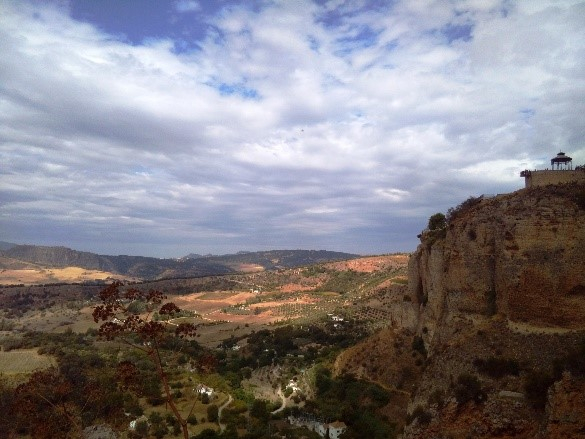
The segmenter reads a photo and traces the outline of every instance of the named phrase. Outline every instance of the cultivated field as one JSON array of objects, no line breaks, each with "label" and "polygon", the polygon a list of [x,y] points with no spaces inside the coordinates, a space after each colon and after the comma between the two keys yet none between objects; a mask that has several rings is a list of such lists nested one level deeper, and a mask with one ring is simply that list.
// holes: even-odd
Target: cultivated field
[{"label": "cultivated field", "polygon": [[[386,309],[390,302],[402,301],[402,293],[399,297],[387,296],[383,291],[403,285],[408,256],[399,254],[368,257],[301,268],[235,275],[222,278],[228,288],[236,285],[238,289],[208,291],[188,293],[189,287],[182,286],[178,281],[169,281],[163,285],[154,284],[153,288],[168,292],[168,299],[183,310],[193,312],[197,317],[187,319],[199,325],[197,340],[203,345],[214,348],[224,340],[288,322],[307,323],[326,318],[330,315],[342,315],[363,318],[374,323],[379,322],[382,326],[392,323]],[[38,302],[48,306],[31,309],[13,321],[16,329],[49,332],[62,332],[66,330],[83,333],[92,328],[96,330],[98,326],[93,320],[91,313],[97,301],[86,294],[84,298],[73,295],[77,300],[59,301],[58,296],[50,296]],[[34,276],[50,276],[53,281],[58,278],[76,282],[86,279],[111,278],[111,273],[93,271],[70,267],[65,269],[25,270],[10,270],[21,273],[13,282],[8,281],[9,269],[2,272],[6,283],[33,283]],[[29,294],[27,289],[19,290],[21,299]],[[174,288],[179,288],[186,293],[171,294]],[[53,291],[49,285],[44,290]],[[329,283],[334,290],[327,290]],[[37,294],[46,294],[42,289]],[[14,293],[11,288],[7,292]],[[28,277],[21,275],[26,272]]]},{"label": "cultivated field", "polygon": [[27,285],[65,282],[68,283],[77,283],[87,281],[113,279],[126,279],[125,277],[108,272],[92,270],[76,267],[65,267],[67,268],[35,269],[30,268],[26,269],[4,269],[0,270],[0,285],[6,285],[23,284]]}]

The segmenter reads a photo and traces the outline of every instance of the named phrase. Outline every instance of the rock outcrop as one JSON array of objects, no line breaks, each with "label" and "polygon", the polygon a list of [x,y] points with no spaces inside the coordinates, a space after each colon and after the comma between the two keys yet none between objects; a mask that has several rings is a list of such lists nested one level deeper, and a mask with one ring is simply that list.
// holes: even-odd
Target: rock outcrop
[{"label": "rock outcrop", "polygon": [[[585,437],[585,430],[578,420],[585,409],[582,395],[585,366],[582,362],[571,366],[579,376],[559,378],[566,358],[574,358],[585,335],[585,185],[557,185],[525,189],[510,194],[470,199],[448,213],[446,228],[424,231],[421,235],[421,243],[409,262],[409,292],[418,310],[416,333],[424,342],[428,357],[424,371],[411,397],[409,406],[410,420],[404,431],[404,438],[481,437],[538,438]],[[461,386],[474,397],[469,402],[461,397]]]},{"label": "rock outcrop", "polygon": [[578,204],[578,194],[584,191],[585,186],[560,185],[521,190],[514,193],[488,198],[479,198],[459,209],[455,209],[443,237],[436,237],[442,231],[427,231],[420,236],[422,243],[412,257],[409,266],[409,284],[413,299],[420,304],[419,329],[426,328],[424,336],[429,349],[433,347],[433,338],[442,324],[459,317],[482,319],[497,314],[505,316],[512,324],[518,323],[532,327],[563,330],[585,330],[585,207]]}]

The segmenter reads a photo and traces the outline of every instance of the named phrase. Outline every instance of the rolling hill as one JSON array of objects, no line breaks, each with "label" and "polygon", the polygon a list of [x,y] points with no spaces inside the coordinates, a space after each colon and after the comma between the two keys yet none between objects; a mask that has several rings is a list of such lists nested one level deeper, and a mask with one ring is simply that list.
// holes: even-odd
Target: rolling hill
[{"label": "rolling hill", "polygon": [[247,271],[261,271],[269,269],[290,268],[324,262],[349,259],[359,255],[321,250],[281,250],[254,252],[244,252],[232,255],[186,257],[178,259],[163,259],[150,257],[122,255],[112,256],[74,250],[69,248],[27,245],[14,245],[0,251],[0,269],[12,268],[19,263],[25,266],[32,264],[43,269],[54,268],[77,267],[147,280],[166,278],[191,277],[226,274]]}]

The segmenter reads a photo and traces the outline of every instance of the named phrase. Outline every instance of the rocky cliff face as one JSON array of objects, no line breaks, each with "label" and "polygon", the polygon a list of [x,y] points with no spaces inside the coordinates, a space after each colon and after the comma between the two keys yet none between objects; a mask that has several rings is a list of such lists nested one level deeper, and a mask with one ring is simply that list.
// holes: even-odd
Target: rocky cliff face
[{"label": "rocky cliff face", "polygon": [[[469,200],[451,212],[447,229],[422,232],[420,246],[412,256],[409,265],[409,291],[418,309],[417,333],[424,339],[429,358],[416,390],[412,393],[409,412],[426,414],[406,427],[404,437],[464,437],[473,429],[472,437],[585,437],[585,425],[581,422],[563,424],[561,429],[555,420],[564,419],[565,411],[574,418],[583,408],[568,408],[580,397],[563,398],[561,388],[581,389],[584,384],[582,365],[574,369],[577,376],[558,381],[558,363],[577,348],[585,333],[585,185],[558,185],[527,189],[495,197]],[[483,401],[463,402],[457,397],[458,377],[472,376]],[[558,382],[549,389],[547,415],[526,393],[534,376],[540,377],[545,399],[550,382]],[[516,371],[505,370],[505,364],[515,364]],[[438,404],[436,395],[442,395]]]},{"label": "rocky cliff face", "polygon": [[426,327],[425,340],[431,348],[438,326],[460,316],[483,318],[496,314],[504,315],[510,322],[546,328],[571,329],[585,329],[585,208],[576,202],[576,194],[584,188],[564,185],[530,189],[486,199],[479,199],[472,205],[455,213],[447,228],[444,238],[434,236],[433,232],[425,232],[421,237],[422,243],[411,259],[409,267],[409,285],[413,297],[420,304],[419,329]]}]

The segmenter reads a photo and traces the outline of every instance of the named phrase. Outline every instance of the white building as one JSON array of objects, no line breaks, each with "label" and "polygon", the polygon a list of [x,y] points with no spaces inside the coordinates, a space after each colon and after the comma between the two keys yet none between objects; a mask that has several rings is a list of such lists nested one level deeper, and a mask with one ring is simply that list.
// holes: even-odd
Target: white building
[{"label": "white building", "polygon": [[214,389],[206,386],[204,384],[200,384],[194,389],[197,394],[202,396],[204,394],[211,398],[214,393]]}]

